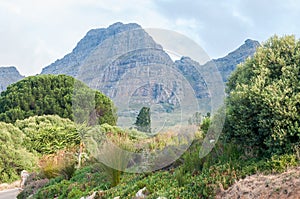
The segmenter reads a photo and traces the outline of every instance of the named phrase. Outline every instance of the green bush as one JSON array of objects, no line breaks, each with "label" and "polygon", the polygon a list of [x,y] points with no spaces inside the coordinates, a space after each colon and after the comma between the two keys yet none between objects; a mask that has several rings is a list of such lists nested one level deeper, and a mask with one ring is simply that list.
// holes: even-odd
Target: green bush
[{"label": "green bush", "polygon": [[117,120],[115,108],[112,101],[106,96],[98,91],[93,90],[79,81],[70,76],[62,75],[39,75],[25,78],[9,86],[5,91],[1,93],[0,100],[0,121],[8,122],[12,123],[19,119],[21,120],[36,115],[58,115],[63,118],[68,118],[77,122],[88,122],[92,124],[98,124],[107,123],[115,126]]},{"label": "green bush", "polygon": [[95,191],[106,190],[110,185],[105,176],[98,170],[98,166],[90,165],[91,166],[84,167],[75,171],[74,175],[73,175],[69,181],[65,180],[61,177],[54,178],[34,195],[33,198],[55,198],[55,197],[63,199],[64,198],[79,198],[85,196],[91,195]]},{"label": "green bush", "polygon": [[37,159],[36,155],[31,153],[25,149],[22,145],[23,141],[25,138],[25,134],[11,124],[8,124],[0,122],[0,183],[11,182],[20,179],[20,174],[22,170],[26,170],[31,171],[37,168]]},{"label": "green bush", "polygon": [[26,137],[24,145],[27,149],[31,151],[35,151],[41,154],[49,154],[54,153],[59,150],[67,148],[72,148],[79,145],[80,141],[80,137],[76,128],[76,125],[71,120],[59,117],[59,116],[46,115],[44,116],[36,116],[28,118],[24,120],[17,120],[15,124],[17,127],[25,133]]},{"label": "green bush", "polygon": [[300,83],[299,79],[300,63],[300,41],[296,40],[294,36],[285,36],[281,38],[274,36],[258,48],[253,58],[249,58],[243,64],[239,65],[237,69],[231,76],[228,81],[227,88],[228,99],[227,100],[227,128],[225,132],[227,139],[241,145],[249,151],[257,152],[262,155],[270,156],[274,154],[283,154],[292,152],[294,146],[300,144],[300,108],[299,104],[300,100]]}]

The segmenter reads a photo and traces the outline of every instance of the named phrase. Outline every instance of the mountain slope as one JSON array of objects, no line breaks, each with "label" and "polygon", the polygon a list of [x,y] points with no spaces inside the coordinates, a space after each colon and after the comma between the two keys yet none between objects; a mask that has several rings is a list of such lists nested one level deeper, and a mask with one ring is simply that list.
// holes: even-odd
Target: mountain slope
[{"label": "mountain slope", "polygon": [[213,60],[216,66],[220,72],[223,79],[223,81],[227,81],[227,79],[233,70],[235,70],[236,66],[241,63],[245,61],[249,56],[253,56],[255,52],[257,47],[260,45],[258,41],[247,39],[244,43],[243,45],[242,45],[237,49],[232,52],[231,52],[226,56],[222,58],[216,59]]},{"label": "mountain slope", "polygon": [[135,23],[125,25],[119,22],[114,24],[113,24],[107,28],[93,29],[89,31],[84,37],[84,38],[79,41],[77,45],[72,52],[66,55],[61,59],[56,60],[55,62],[50,65],[43,68],[41,74],[64,74],[69,75],[75,77],[77,74],[79,68],[87,57],[97,48],[97,46],[110,37],[119,33],[135,29],[142,28],[137,24],[133,24]]},{"label": "mountain slope", "polygon": [[[96,29],[90,30],[83,39],[81,39],[73,51],[42,70],[42,74],[66,74],[81,79],[92,87],[100,90],[112,98],[116,96],[116,92],[115,88],[121,77],[130,72],[137,67],[156,64],[165,65],[180,71],[185,78],[189,80],[196,93],[197,98],[204,98],[209,96],[205,87],[205,82],[199,73],[196,68],[199,68],[199,64],[185,56],[180,60],[173,62],[165,51],[142,29],[140,25],[132,23],[130,24],[125,24],[118,22],[106,28]],[[253,40],[247,39],[244,44],[234,51],[222,58],[212,60],[219,70],[224,81],[226,81],[228,77],[238,64],[242,62],[248,57],[253,55],[259,43]]]},{"label": "mountain slope", "polygon": [[0,67],[0,92],[4,91],[9,85],[18,81],[24,78],[24,76],[22,76],[14,66],[9,66],[11,67]]},{"label": "mountain slope", "polygon": [[[79,42],[73,51],[42,70],[42,74],[65,74],[70,75],[84,82],[90,87],[99,90],[111,98],[119,109],[119,115],[137,117],[131,114],[144,106],[151,106],[155,105],[155,110],[161,113],[179,111],[178,108],[195,111],[190,105],[195,104],[193,97],[201,107],[199,111],[203,113],[210,112],[211,97],[210,85],[217,86],[213,85],[215,80],[216,75],[208,75],[215,64],[225,82],[238,63],[242,62],[248,57],[253,55],[259,42],[247,39],[243,45],[223,58],[213,60],[203,65],[201,65],[188,57],[184,57],[174,62],[162,46],[155,42],[149,34],[137,24],[125,24],[118,22],[106,28],[96,29],[90,30]],[[222,79],[218,84],[223,84]]]}]

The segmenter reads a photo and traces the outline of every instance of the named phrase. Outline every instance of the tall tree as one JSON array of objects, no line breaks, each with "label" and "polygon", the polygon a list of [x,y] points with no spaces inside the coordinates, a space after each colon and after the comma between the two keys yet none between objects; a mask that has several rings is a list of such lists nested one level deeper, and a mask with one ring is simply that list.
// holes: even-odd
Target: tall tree
[{"label": "tall tree", "polygon": [[137,129],[137,130],[148,133],[151,133],[151,121],[150,108],[148,107],[142,107],[138,115],[136,120],[135,125]]},{"label": "tall tree", "polygon": [[288,36],[280,37],[274,36],[257,49],[257,51],[253,58],[247,59],[245,63],[241,64],[229,79],[227,86],[227,92],[228,96],[227,103],[227,128],[225,135],[228,139],[265,155],[279,154],[291,151],[295,146],[300,145],[300,48],[300,41],[296,40],[294,36]]}]

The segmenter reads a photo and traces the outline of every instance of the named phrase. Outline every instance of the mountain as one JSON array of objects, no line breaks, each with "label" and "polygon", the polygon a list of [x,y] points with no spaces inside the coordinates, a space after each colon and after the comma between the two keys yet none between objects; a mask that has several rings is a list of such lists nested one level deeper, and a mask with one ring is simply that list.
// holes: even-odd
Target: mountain
[{"label": "mountain", "polygon": [[[174,63],[169,56],[160,45],[155,42],[149,34],[144,31],[138,24],[123,24],[119,22],[105,28],[91,30],[85,36],[77,45],[74,50],[63,58],[46,67],[42,70],[42,74],[65,74],[70,75],[79,79],[86,83],[91,87],[100,90],[111,98],[116,100],[130,95],[133,104],[160,102],[168,102],[174,105],[179,102],[175,98],[174,93],[178,87],[176,82],[164,77],[168,76],[170,67],[175,69]],[[164,79],[160,84],[156,83],[152,84],[149,79]],[[171,88],[172,92],[166,92],[166,87]],[[118,90],[122,90],[122,96],[118,96]],[[120,103],[124,101],[119,100]]]},{"label": "mountain", "polygon": [[228,78],[232,71],[234,71],[237,65],[243,62],[249,57],[253,56],[255,52],[257,47],[260,46],[259,42],[254,40],[248,39],[240,47],[222,58],[212,60],[220,72],[224,82],[226,82]]},{"label": "mountain", "polygon": [[0,92],[4,91],[9,85],[18,81],[24,78],[14,66],[9,66],[11,67],[0,67]]},{"label": "mountain", "polygon": [[119,22],[112,25],[107,28],[93,29],[87,32],[83,39],[81,39],[71,53],[67,54],[61,59],[56,60],[55,62],[46,67],[42,70],[41,74],[66,74],[75,77],[78,73],[79,68],[83,63],[86,58],[104,41],[113,36],[119,33],[124,32],[135,29],[139,29],[141,28],[138,24],[132,23],[125,25]]},{"label": "mountain", "polygon": [[[94,87],[100,87],[95,85],[95,78],[99,78],[99,74],[103,74],[102,80],[97,84],[105,82],[109,85],[102,86],[103,92],[107,94],[111,97],[114,97],[114,91],[110,90],[120,78],[129,68],[133,68],[139,65],[144,65],[156,63],[162,64],[171,65],[182,72],[184,76],[198,81],[196,78],[195,67],[199,68],[199,64],[187,57],[183,57],[173,63],[168,55],[159,44],[156,44],[154,40],[144,31],[140,25],[134,23],[126,24],[118,22],[106,28],[92,29],[78,43],[71,53],[56,61],[42,70],[42,74],[66,74],[80,79],[89,84],[94,84]],[[248,57],[253,55],[259,45],[258,41],[247,39],[241,46],[224,57],[210,61],[214,63],[220,72],[223,79],[225,81],[238,64],[242,62]],[[200,84],[205,84],[201,78],[197,87],[195,82],[191,83],[197,92],[196,95],[200,98],[207,96],[207,93],[202,93]],[[102,73],[104,68],[106,74]]]},{"label": "mountain", "polygon": [[[109,26],[108,28],[103,28],[90,30],[78,43],[71,53],[56,61],[42,70],[42,74],[66,74],[75,77],[84,82],[90,87],[101,91],[112,99],[119,110],[119,114],[129,116],[140,107],[158,105],[153,108],[161,112],[175,112],[176,108],[187,109],[192,109],[189,104],[193,104],[190,99],[195,95],[197,100],[207,112],[207,104],[210,104],[211,94],[209,88],[216,76],[207,77],[209,70],[216,66],[222,77],[221,81],[226,81],[228,77],[238,64],[242,62],[248,57],[253,55],[259,43],[256,41],[248,39],[244,44],[234,51],[222,58],[212,60],[205,64],[201,65],[195,61],[188,57],[184,57],[174,62],[160,44],[156,43],[152,37],[139,25],[133,23],[125,24],[119,22]],[[192,93],[188,92],[193,89]],[[206,73],[206,80],[204,77]]]}]

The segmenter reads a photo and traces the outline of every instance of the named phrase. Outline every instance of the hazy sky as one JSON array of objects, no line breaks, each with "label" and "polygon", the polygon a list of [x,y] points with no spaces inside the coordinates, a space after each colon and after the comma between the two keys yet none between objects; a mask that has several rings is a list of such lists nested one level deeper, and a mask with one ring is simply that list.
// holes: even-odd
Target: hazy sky
[{"label": "hazy sky", "polygon": [[26,76],[40,73],[42,68],[61,58],[75,47],[77,42],[92,28],[106,27],[113,23],[120,21],[124,23],[135,22],[146,28],[163,28],[180,32],[194,40],[201,45],[211,58],[222,57],[239,46],[248,38],[264,41],[273,35],[295,34],[298,39],[300,35],[300,1],[296,0],[213,0],[90,0],[0,0],[0,66],[16,66],[21,73]]}]

